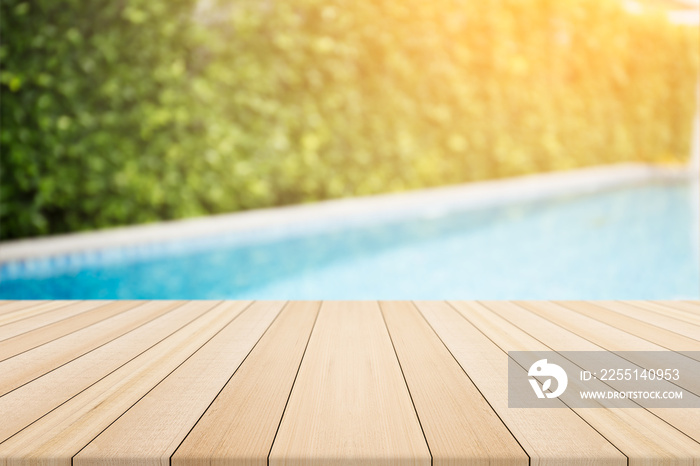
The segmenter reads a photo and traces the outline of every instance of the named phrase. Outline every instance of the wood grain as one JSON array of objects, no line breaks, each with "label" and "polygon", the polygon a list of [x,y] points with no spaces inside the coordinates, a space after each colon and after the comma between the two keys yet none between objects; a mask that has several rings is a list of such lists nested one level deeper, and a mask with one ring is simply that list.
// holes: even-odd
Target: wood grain
[{"label": "wood grain", "polygon": [[[641,368],[654,368],[658,360],[646,353],[652,351],[662,351],[666,349],[654,343],[631,334],[624,330],[580,314],[569,309],[552,302],[519,302],[520,306],[543,317],[549,322],[554,323],[567,330],[575,333],[591,343],[609,351],[625,351],[629,352],[626,357]],[[686,374],[678,384],[696,395],[700,395],[700,370],[696,373]]]},{"label": "wood grain", "polygon": [[10,338],[0,341],[0,361],[36,347],[113,316],[118,315],[125,311],[138,305],[139,301],[116,301],[105,304],[100,304],[88,311],[78,312],[73,316],[40,327]]},{"label": "wood grain", "polygon": [[306,466],[337,465],[430,465],[431,458],[377,302],[324,302],[311,337],[269,458],[269,465],[302,465]]},{"label": "wood grain", "polygon": [[[700,409],[643,409],[631,399],[616,401],[612,407],[568,408],[568,393],[582,388],[582,382],[571,376],[567,392],[558,399],[559,409],[509,409],[507,388],[509,361],[519,363],[523,374],[530,363],[507,351],[573,350],[561,364],[574,373],[589,363],[575,351],[675,351],[696,356],[700,343],[695,337],[700,302],[571,302],[302,302],[198,301],[90,302],[78,301],[0,302],[0,330],[12,335],[0,344],[0,465],[166,465],[181,466],[266,465],[345,466],[519,464],[593,466],[653,466],[700,465]],[[700,385],[700,370],[679,383],[690,389]],[[627,353],[623,356],[643,368],[650,360]],[[596,387],[614,391],[617,383],[595,380]]]},{"label": "wood grain", "polygon": [[65,307],[71,307],[81,302],[82,301],[66,301],[59,300],[55,301],[42,301],[38,304],[26,307],[24,306],[20,306],[11,312],[3,313],[0,317],[0,327],[27,318],[33,317],[57,309]]},{"label": "wood grain", "polygon": [[531,465],[548,466],[560,466],[564,457],[567,465],[578,466],[598,465],[626,466],[627,458],[606,439],[574,412],[568,409],[563,408],[508,409],[508,358],[505,352],[447,303],[430,301],[416,303],[421,312],[452,354],[530,457]]},{"label": "wood grain", "polygon": [[269,453],[305,349],[321,303],[311,302],[290,302],[272,325],[173,456],[171,464],[175,466],[216,466],[220,465],[237,466],[266,466]]},{"label": "wood grain", "polygon": [[[599,301],[600,305],[624,315],[638,319],[652,324],[660,328],[669,330],[674,332],[696,340],[700,340],[700,326],[690,321],[685,321],[671,315],[675,312],[683,312],[668,308],[668,314],[658,310],[649,310],[637,305],[633,305],[626,302],[610,301]],[[700,316],[696,319],[700,322]],[[663,309],[663,306],[657,306]]]},{"label": "wood grain", "polygon": [[700,314],[670,305],[644,301],[628,301],[624,302],[615,302],[616,305],[632,313],[636,313],[646,320],[656,324],[662,328],[668,328],[679,333],[678,329],[688,330],[692,329],[692,334],[683,333],[693,338],[700,339]]},{"label": "wood grain", "polygon": [[675,309],[681,310],[696,316],[700,316],[700,301],[673,301],[663,300],[661,301],[645,301],[648,302],[653,303],[661,305]]},{"label": "wood grain", "polygon": [[[243,302],[215,303],[211,302],[193,302],[183,307],[195,311],[200,310],[198,317],[125,364],[102,378],[26,427],[0,445],[0,457],[10,465],[32,465],[36,464],[70,466],[72,458],[92,440],[167,376],[197,351],[241,312],[249,303]],[[93,372],[87,367],[85,372]]]},{"label": "wood grain", "polygon": [[171,312],[66,364],[61,366],[26,384],[0,397],[0,410],[3,414],[4,422],[0,423],[0,441],[5,440],[52,410],[143,353],[152,347],[205,314],[219,303],[213,302],[190,302]]},{"label": "wood grain", "polygon": [[0,316],[19,310],[26,309],[41,304],[46,303],[46,301],[40,300],[20,300],[16,301],[6,300],[0,306]]},{"label": "wood grain", "polygon": [[528,456],[523,450],[444,345],[410,302],[382,302],[381,306],[391,338],[432,456],[434,466],[446,466],[456,464],[491,465],[528,465]]},{"label": "wood grain", "polygon": [[[101,465],[106,461],[112,464],[128,464],[134,466],[157,465],[168,466],[172,455],[213,401],[243,360],[283,307],[284,302],[261,302],[252,305],[238,316],[222,330],[94,440],[73,459],[73,466]],[[221,432],[221,424],[213,427],[214,432]],[[234,411],[232,417],[237,418],[241,415]],[[126,462],[119,458],[129,458]]]},{"label": "wood grain", "polygon": [[[678,461],[700,454],[698,439],[700,428],[697,423],[698,409],[659,409],[647,410],[635,408],[627,408],[612,410],[592,408],[574,410],[630,458],[630,464],[643,464],[647,461],[658,461],[662,458],[672,458]],[[510,302],[486,302],[484,303],[455,303],[459,310],[504,350],[537,351],[543,350],[550,351],[554,348],[558,351],[599,351],[601,348],[578,335],[557,325],[538,315]],[[542,306],[546,303],[527,303],[532,307]]]},{"label": "wood grain", "polygon": [[[153,320],[165,315],[184,303],[176,301],[157,301],[145,303],[121,314],[75,332],[0,362],[0,373],[4,375],[0,379],[0,395],[3,395],[41,376],[61,367],[65,364],[102,346]],[[138,348],[140,335],[145,335],[144,341],[148,342],[149,331],[156,335],[159,331],[152,326],[160,328],[165,321],[160,320],[140,333],[131,336],[130,340]],[[99,354],[106,355],[116,346],[110,346]],[[93,356],[95,362],[100,360],[101,355]]]},{"label": "wood grain", "polygon": [[[660,328],[652,324],[621,314],[602,306],[596,302],[574,301],[564,301],[555,303],[599,321],[608,324],[668,349],[681,352],[685,352],[700,351],[700,342],[666,329]],[[687,357],[697,357],[692,354]]]},{"label": "wood grain", "polygon": [[0,341],[20,335],[40,328],[44,328],[51,325],[93,310],[110,303],[109,301],[83,301],[72,305],[64,306],[38,315],[22,319],[21,320],[6,324],[0,327]]}]

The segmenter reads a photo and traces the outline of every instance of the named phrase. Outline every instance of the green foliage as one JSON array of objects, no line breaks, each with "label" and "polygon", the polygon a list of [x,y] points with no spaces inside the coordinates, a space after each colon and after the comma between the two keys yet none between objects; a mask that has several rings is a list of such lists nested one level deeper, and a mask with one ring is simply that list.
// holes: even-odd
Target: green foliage
[{"label": "green foliage", "polygon": [[199,149],[193,143],[205,141],[203,132],[189,113],[191,102],[187,49],[194,37],[189,30],[192,2],[188,0],[83,1],[51,0],[25,2],[2,0],[2,67],[0,74],[2,89],[2,125],[0,136],[2,147],[2,210],[0,219],[3,238],[17,237],[168,218],[202,212],[197,202],[180,202],[180,186],[187,175],[182,164],[182,156]]},{"label": "green foliage", "polygon": [[0,84],[1,94],[0,237],[7,239],[338,197],[392,191],[620,161],[674,162],[687,159],[699,57],[697,29],[670,25],[659,12],[632,16],[611,0],[434,0],[383,0],[368,2],[329,0],[227,0],[206,8],[194,0],[34,0],[1,0]]}]

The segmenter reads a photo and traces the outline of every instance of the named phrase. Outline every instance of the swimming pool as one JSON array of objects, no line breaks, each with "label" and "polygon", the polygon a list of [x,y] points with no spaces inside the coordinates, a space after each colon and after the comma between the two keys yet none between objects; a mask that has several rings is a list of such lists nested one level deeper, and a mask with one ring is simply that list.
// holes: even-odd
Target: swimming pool
[{"label": "swimming pool", "polygon": [[35,259],[0,265],[0,299],[441,299],[698,299],[700,295],[700,260],[698,251],[697,214],[690,181],[650,182],[588,194],[569,195],[486,208],[449,209],[441,213],[419,214],[413,217],[376,219],[364,222],[295,229],[283,235],[232,234],[189,240],[179,240],[168,245],[146,245],[66,255],[51,259]]}]

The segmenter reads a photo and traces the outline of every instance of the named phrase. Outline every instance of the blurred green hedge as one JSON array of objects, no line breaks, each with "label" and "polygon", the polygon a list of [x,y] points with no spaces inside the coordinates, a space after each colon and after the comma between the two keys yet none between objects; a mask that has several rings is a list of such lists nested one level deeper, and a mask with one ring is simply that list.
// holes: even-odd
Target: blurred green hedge
[{"label": "blurred green hedge", "polygon": [[34,0],[1,0],[0,238],[7,239],[338,197],[384,192],[620,161],[681,162],[687,159],[700,53],[697,28],[670,26],[661,13],[629,14],[615,0],[382,0],[351,2],[336,0],[208,0]]}]

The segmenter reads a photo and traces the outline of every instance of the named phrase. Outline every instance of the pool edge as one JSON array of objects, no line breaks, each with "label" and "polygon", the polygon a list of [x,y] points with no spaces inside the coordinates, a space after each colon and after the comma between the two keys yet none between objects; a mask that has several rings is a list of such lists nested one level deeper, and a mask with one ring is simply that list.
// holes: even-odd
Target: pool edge
[{"label": "pool edge", "polygon": [[0,243],[0,265],[25,260],[119,247],[238,232],[325,220],[345,220],[354,215],[373,216],[400,216],[409,212],[489,207],[515,202],[530,201],[565,194],[595,193],[602,190],[644,182],[698,178],[696,171],[690,167],[674,167],[632,163],[602,166],[462,184],[397,193],[329,200],[314,203],[261,209],[209,216],[106,229],[95,231],[9,241]]}]

